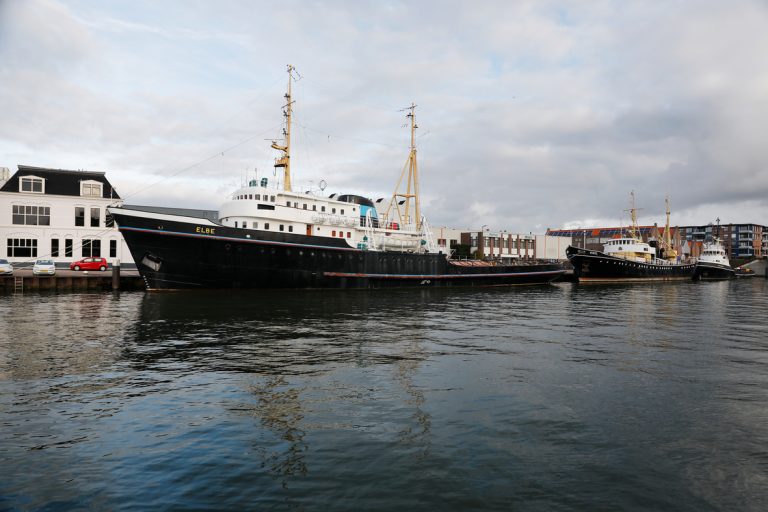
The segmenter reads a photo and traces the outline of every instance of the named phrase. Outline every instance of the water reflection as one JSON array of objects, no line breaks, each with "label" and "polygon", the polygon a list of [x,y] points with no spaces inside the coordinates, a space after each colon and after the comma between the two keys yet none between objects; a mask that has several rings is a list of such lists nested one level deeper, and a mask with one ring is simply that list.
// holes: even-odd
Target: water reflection
[{"label": "water reflection", "polygon": [[45,377],[49,378],[83,373],[109,365],[119,358],[122,345],[138,322],[143,294],[114,295],[110,294],[83,293],[79,294],[19,294],[3,297],[0,301],[0,333],[4,333],[0,340],[0,379],[31,379]]},{"label": "water reflection", "polygon": [[524,289],[452,290],[73,294],[0,297],[0,328],[13,336],[0,339],[0,467],[0,508],[216,508],[327,508],[478,509],[528,507],[547,509],[655,508],[680,510],[757,509],[767,495],[760,449],[768,440],[766,387],[768,383],[767,282],[680,283],[640,286],[581,286],[568,284]]}]

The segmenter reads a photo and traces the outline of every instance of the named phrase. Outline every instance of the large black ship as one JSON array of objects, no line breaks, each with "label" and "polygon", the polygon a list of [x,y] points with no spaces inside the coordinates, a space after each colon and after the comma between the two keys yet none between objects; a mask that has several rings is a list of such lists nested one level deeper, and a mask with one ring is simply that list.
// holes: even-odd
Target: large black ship
[{"label": "large black ship", "polygon": [[562,265],[550,263],[504,264],[475,261],[453,261],[435,245],[429,226],[420,211],[415,141],[415,105],[410,106],[411,150],[398,182],[398,190],[403,183],[406,192],[395,192],[389,202],[375,201],[358,195],[324,196],[324,182],[320,182],[320,191],[294,192],[291,187],[290,162],[290,135],[292,108],[291,79],[293,68],[289,66],[287,102],[284,113],[286,120],[283,143],[273,142],[272,147],[282,152],[274,166],[283,170],[283,189],[270,187],[268,178],[254,179],[239,189],[222,206],[216,219],[164,213],[140,208],[109,207],[148,289],[219,288],[366,288],[409,286],[478,286],[546,284],[565,273]]},{"label": "large black ship", "polygon": [[632,203],[630,208],[631,222],[627,236],[609,240],[603,246],[603,252],[570,246],[566,250],[566,255],[573,267],[575,277],[581,282],[665,281],[692,279],[696,267],[695,263],[680,262],[671,240],[669,221],[669,203],[667,199],[667,220],[661,247],[649,244],[640,239],[637,228],[636,209],[634,205],[634,193],[631,193]]},{"label": "large black ship", "polygon": [[[574,276],[581,282],[609,282],[632,281],[663,281],[692,279],[696,265],[692,263],[683,263],[679,264],[654,258],[647,260],[639,258],[633,259],[612,255],[608,253],[569,246],[566,250],[566,254],[574,269]],[[629,243],[630,239],[619,239],[610,241],[625,244]]]},{"label": "large black ship", "polygon": [[152,213],[124,208],[111,208],[111,213],[116,220],[148,289],[217,288],[369,288],[408,286],[434,287],[449,286],[526,285],[547,283],[565,273],[560,264],[532,264],[500,265],[476,261],[450,261],[445,254],[366,250],[348,246],[346,239],[277,232],[266,232],[225,226],[206,219]]}]

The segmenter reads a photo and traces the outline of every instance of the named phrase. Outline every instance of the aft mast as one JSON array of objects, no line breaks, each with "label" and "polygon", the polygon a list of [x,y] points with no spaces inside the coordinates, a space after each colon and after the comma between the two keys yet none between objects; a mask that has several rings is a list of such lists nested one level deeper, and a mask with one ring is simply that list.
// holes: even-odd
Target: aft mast
[{"label": "aft mast", "polygon": [[289,64],[287,67],[288,77],[288,81],[287,92],[285,96],[286,102],[283,112],[286,119],[286,125],[283,131],[285,145],[280,145],[275,141],[272,142],[271,147],[282,152],[284,154],[275,160],[274,168],[278,168],[282,167],[284,170],[284,190],[289,192],[292,191],[290,168],[290,152],[291,130],[292,106],[293,102],[292,97],[292,90],[291,88],[295,67]]},{"label": "aft mast", "polygon": [[[391,220],[391,215],[393,208],[397,211],[401,224],[414,224],[417,230],[421,230],[422,220],[420,212],[420,202],[418,172],[415,141],[415,131],[418,127],[415,121],[415,109],[417,105],[413,103],[402,111],[410,111],[406,116],[410,121],[411,143],[409,155],[394,192],[389,206],[386,213],[386,219]],[[407,170],[408,175],[406,189],[406,193],[399,192],[402,181],[405,176]],[[413,199],[415,220],[411,218],[411,201]],[[400,199],[403,199],[404,207],[402,212],[400,208]]]}]

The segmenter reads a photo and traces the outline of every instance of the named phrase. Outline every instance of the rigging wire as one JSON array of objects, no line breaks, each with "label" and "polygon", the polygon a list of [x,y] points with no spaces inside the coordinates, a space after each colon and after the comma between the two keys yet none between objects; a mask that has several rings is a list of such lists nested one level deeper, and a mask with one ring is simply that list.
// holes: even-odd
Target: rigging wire
[{"label": "rigging wire", "polygon": [[220,151],[177,171],[141,188],[130,193],[122,198],[124,200],[134,196],[167,180],[190,170],[202,164],[224,155],[224,154],[272,131],[283,125],[280,123],[262,131],[243,140],[225,149]]}]

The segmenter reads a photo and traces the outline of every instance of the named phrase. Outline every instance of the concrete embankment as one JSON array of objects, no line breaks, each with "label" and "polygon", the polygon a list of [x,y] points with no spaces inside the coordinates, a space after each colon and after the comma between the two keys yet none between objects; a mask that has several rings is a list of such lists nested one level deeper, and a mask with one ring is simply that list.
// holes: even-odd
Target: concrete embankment
[{"label": "concrete embankment", "polygon": [[764,259],[758,259],[742,265],[743,268],[748,268],[752,270],[758,276],[763,276],[768,278],[768,260]]},{"label": "concrete embankment", "polygon": [[63,270],[57,270],[54,276],[33,276],[31,269],[20,269],[14,271],[14,275],[0,277],[0,293],[14,293],[43,290],[60,291],[109,291],[114,289],[127,290],[140,290],[145,289],[145,283],[136,270],[124,270],[120,273],[114,275],[112,271],[101,272],[95,271],[90,272]]}]

